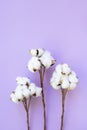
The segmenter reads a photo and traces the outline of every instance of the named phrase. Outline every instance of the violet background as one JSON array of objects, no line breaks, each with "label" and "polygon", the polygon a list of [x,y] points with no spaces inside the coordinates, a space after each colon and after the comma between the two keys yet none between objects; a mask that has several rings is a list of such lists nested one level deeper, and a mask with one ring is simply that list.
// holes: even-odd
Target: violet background
[{"label": "violet background", "polygon": [[[57,61],[56,65],[60,63],[68,63],[71,67],[77,74],[79,78],[79,83],[76,89],[72,91],[70,91],[67,95],[65,109],[64,130],[87,130],[87,71],[87,14],[87,0],[43,0],[45,1],[39,0],[0,0],[0,130],[27,130],[26,123],[26,118],[24,109],[22,104],[18,105],[11,102],[9,98],[11,93],[16,87],[16,83],[15,78],[18,76],[26,76],[30,77],[32,82],[34,82],[39,85],[38,73],[33,74],[27,70],[26,66],[30,57],[29,53],[29,49],[34,48],[44,48],[50,51]],[[47,130],[59,130],[60,126],[61,106],[61,91],[56,91],[49,86],[49,82],[50,78],[55,66],[47,70],[45,77],[45,90],[47,109]],[[31,130],[43,130],[43,111],[42,107],[41,98],[34,99],[33,97],[31,105]]]}]

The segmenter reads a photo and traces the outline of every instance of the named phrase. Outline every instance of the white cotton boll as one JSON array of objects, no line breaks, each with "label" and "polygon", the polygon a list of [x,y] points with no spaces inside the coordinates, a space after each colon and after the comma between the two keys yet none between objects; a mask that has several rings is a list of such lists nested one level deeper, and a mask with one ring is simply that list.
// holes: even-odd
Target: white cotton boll
[{"label": "white cotton boll", "polygon": [[30,94],[30,92],[26,85],[21,86],[22,85],[17,86],[16,91],[15,89],[16,93],[18,99],[22,99],[25,98],[23,97],[28,98]]},{"label": "white cotton boll", "polygon": [[23,85],[30,84],[30,79],[29,79],[26,77],[18,77],[17,76],[16,81],[18,85]]},{"label": "white cotton boll", "polygon": [[70,85],[68,81],[67,80],[63,80],[62,83],[61,87],[63,88],[61,89],[65,89],[69,88],[69,84]]},{"label": "white cotton boll", "polygon": [[22,100],[23,98],[23,94],[21,90],[17,91],[15,91],[15,95],[17,98],[18,99]]},{"label": "white cotton boll", "polygon": [[15,93],[12,93],[10,97],[13,102],[15,103],[19,103],[19,101],[15,95]]},{"label": "white cotton boll", "polygon": [[69,76],[69,81],[72,83],[78,83],[78,80],[74,73],[71,73]]},{"label": "white cotton boll", "polygon": [[55,82],[56,85],[60,84],[61,80],[60,79],[62,78],[58,77],[52,77],[50,81],[51,82]]},{"label": "white cotton boll", "polygon": [[40,70],[41,64],[38,58],[36,57],[32,57],[28,63],[28,69],[32,72],[36,72],[34,71]]},{"label": "white cotton boll", "polygon": [[38,51],[38,55],[36,56],[40,56],[39,57],[43,55],[44,53],[44,49],[39,48]]},{"label": "white cotton boll", "polygon": [[55,82],[55,77],[52,76],[50,80],[50,82]]},{"label": "white cotton boll", "polygon": [[20,85],[18,85],[15,90],[16,91],[18,91],[22,89],[22,86]]},{"label": "white cotton boll", "polygon": [[52,77],[54,77],[55,78],[57,74],[55,70],[52,75]]},{"label": "white cotton boll", "polygon": [[41,57],[40,59],[43,66],[47,69],[51,66],[51,59],[50,61],[49,57]]},{"label": "white cotton boll", "polygon": [[43,55],[44,51],[44,49],[40,48],[36,49],[31,49],[30,52],[31,55],[37,57],[35,56],[39,57]]},{"label": "white cotton boll", "polygon": [[58,75],[56,71],[54,71],[52,75],[52,78],[54,78],[58,77]]},{"label": "white cotton boll", "polygon": [[69,83],[69,76],[67,75],[63,75],[62,73],[61,77],[61,81],[67,80]]},{"label": "white cotton boll", "polygon": [[37,52],[37,50],[36,49],[32,49],[29,51],[32,56],[36,56]]},{"label": "white cotton boll", "polygon": [[50,85],[55,89],[59,89],[59,88],[72,90],[73,89],[75,88],[77,83],[78,83],[78,78],[76,77],[76,73],[72,71],[71,71],[70,67],[66,64],[60,64],[56,66],[55,70],[52,75],[52,77],[50,81]]},{"label": "white cotton boll", "polygon": [[56,77],[60,80],[62,75],[61,72],[57,72],[56,75]]},{"label": "white cotton boll", "polygon": [[23,91],[26,89],[27,89],[29,88],[25,85],[24,84],[21,88],[22,92]]},{"label": "white cotton boll", "polygon": [[23,82],[22,83],[22,78],[21,77],[17,77],[16,80],[17,84],[22,84]]},{"label": "white cotton boll", "polygon": [[22,85],[26,85],[26,83],[30,84],[30,79],[26,77],[22,77],[24,84]]},{"label": "white cotton boll", "polygon": [[76,78],[76,73],[73,71],[70,73],[73,74]]},{"label": "white cotton boll", "polygon": [[61,74],[62,70],[62,68],[61,64],[60,64],[56,66],[55,71],[60,74]]},{"label": "white cotton boll", "polygon": [[36,87],[36,97],[37,97],[41,96],[42,88]]},{"label": "white cotton boll", "polygon": [[71,71],[70,66],[69,68],[68,64],[62,64],[62,72],[66,74],[69,74]]},{"label": "white cotton boll", "polygon": [[40,59],[41,62],[43,66],[47,69],[52,65],[56,62],[55,61],[54,58],[49,54],[51,53],[47,51],[46,50]]},{"label": "white cotton boll", "polygon": [[48,57],[52,54],[48,51],[44,51],[43,57],[44,55],[44,57],[48,56]]},{"label": "white cotton boll", "polygon": [[29,87],[29,89],[31,96],[36,93],[36,87],[34,83],[31,83]]},{"label": "white cotton boll", "polygon": [[22,90],[27,89],[27,86],[26,85],[19,85],[17,86],[15,91],[24,91]]},{"label": "white cotton boll", "polygon": [[31,93],[30,93],[29,89],[24,89],[23,91],[23,95],[26,99],[27,98],[29,97]]},{"label": "white cotton boll", "polygon": [[71,83],[69,89],[72,90],[75,88],[76,88],[77,83],[76,85],[76,83]]},{"label": "white cotton boll", "polygon": [[59,89],[60,88],[61,80],[61,73],[56,73],[58,72],[54,71],[52,77],[50,81],[51,86],[55,89]]},{"label": "white cotton boll", "polygon": [[50,85],[55,89],[57,90],[60,89],[60,85],[57,85],[59,84],[54,81],[52,81],[54,82],[50,81]]},{"label": "white cotton boll", "polygon": [[48,58],[46,58],[43,63],[44,66],[47,70],[51,65],[52,63],[50,59]]}]

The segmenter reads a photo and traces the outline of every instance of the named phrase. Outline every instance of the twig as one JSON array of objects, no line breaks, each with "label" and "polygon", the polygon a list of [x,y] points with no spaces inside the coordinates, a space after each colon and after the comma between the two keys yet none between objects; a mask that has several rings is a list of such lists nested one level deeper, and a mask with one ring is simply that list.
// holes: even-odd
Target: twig
[{"label": "twig", "polygon": [[65,101],[66,95],[68,90],[64,89],[61,89],[62,95],[62,110],[61,121],[61,125],[60,130],[63,130],[64,120],[65,107]]},{"label": "twig", "polygon": [[30,130],[30,126],[29,117],[28,108],[26,112],[27,120],[27,126],[28,130]]},{"label": "twig", "polygon": [[44,88],[43,82],[45,71],[45,67],[44,69],[41,65],[41,69],[39,70],[40,78],[40,83],[42,90],[42,100],[44,112],[44,130],[46,130],[46,111],[45,100],[44,94],[44,90],[43,86]]},{"label": "twig", "polygon": [[29,115],[29,110],[31,98],[31,96],[27,102],[27,99],[25,99],[21,102],[23,102],[24,109],[25,108],[27,120],[27,130],[30,130],[30,119],[29,121],[30,118],[29,117],[30,113]]},{"label": "twig", "polygon": [[32,99],[31,95],[28,101],[28,111],[30,106],[31,101],[31,97]]}]

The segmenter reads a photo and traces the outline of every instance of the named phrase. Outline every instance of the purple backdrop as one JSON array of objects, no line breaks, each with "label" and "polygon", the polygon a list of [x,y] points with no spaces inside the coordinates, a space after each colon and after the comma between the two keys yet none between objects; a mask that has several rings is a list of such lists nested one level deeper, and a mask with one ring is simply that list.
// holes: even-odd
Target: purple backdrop
[{"label": "purple backdrop", "polygon": [[[87,96],[87,61],[86,57],[87,53],[87,0],[64,0],[66,1],[52,0],[45,1],[37,0],[0,0],[0,130],[27,130],[25,112],[22,104],[17,105],[10,101],[9,97],[12,90],[14,90],[16,86],[15,78],[18,76],[26,76],[31,77],[31,81],[35,81],[36,84],[39,85],[38,73],[33,74],[28,71],[26,66],[30,57],[29,53],[29,49],[34,48],[42,47],[50,51],[51,51],[52,55],[56,58],[57,62],[56,64],[65,62],[69,64],[76,72],[79,78],[79,84],[75,90],[71,91],[67,94],[65,113],[64,130],[87,130],[87,100],[86,102]],[[61,107],[61,92],[53,90],[49,85],[49,80],[51,76],[54,66],[48,70],[45,76],[45,90],[47,109],[47,130],[59,130],[60,125]],[[32,99],[31,108],[31,130],[43,130],[43,113],[42,108],[41,97],[36,99]]]}]

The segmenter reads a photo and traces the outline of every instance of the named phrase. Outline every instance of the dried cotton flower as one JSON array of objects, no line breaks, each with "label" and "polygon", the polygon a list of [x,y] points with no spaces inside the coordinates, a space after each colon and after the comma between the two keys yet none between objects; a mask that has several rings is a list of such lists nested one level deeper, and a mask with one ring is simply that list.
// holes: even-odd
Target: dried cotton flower
[{"label": "dried cotton flower", "polygon": [[52,75],[52,77],[50,81],[50,85],[55,89],[57,89],[55,90],[61,89],[62,97],[62,108],[61,123],[60,130],[63,130],[64,114],[64,110],[65,102],[65,98],[68,91],[69,90],[73,90],[76,86],[78,82],[78,79],[75,72],[71,70],[71,69],[68,64],[60,64],[58,65],[57,65]]},{"label": "dried cotton flower", "polygon": [[29,114],[29,110],[31,99],[33,96],[36,97],[37,97],[41,96],[42,90],[42,88],[37,87],[35,84],[30,82],[30,81],[31,80],[26,77],[17,77],[16,79],[17,85],[16,90],[11,93],[10,97],[13,102],[18,104],[20,101],[22,102],[26,113],[27,121],[27,129],[30,130],[30,123],[29,118],[30,120]]},{"label": "dried cotton flower", "polygon": [[29,60],[28,65],[28,69],[32,72],[36,72],[34,71],[40,70],[41,64],[38,58],[37,57],[33,57]]},{"label": "dried cotton flower", "polygon": [[[53,73],[52,77],[50,81],[51,86],[55,89],[59,88],[57,89],[61,88],[59,87],[60,85],[62,89],[63,87],[63,89],[67,89],[71,90],[76,87],[75,86],[75,84],[76,86],[78,82],[78,78],[76,76],[75,72],[72,71],[68,65],[69,64],[62,64],[60,65],[61,64],[57,65],[54,72]],[[74,84],[74,88],[72,84],[74,83]],[[55,84],[55,85],[52,84],[56,83]]]},{"label": "dried cotton flower", "polygon": [[21,102],[19,101],[23,101],[23,99],[28,99],[29,97],[35,95],[33,94],[37,95],[36,91],[37,88],[40,89],[40,93],[38,95],[39,97],[41,94],[42,89],[38,87],[33,83],[32,83],[29,81],[31,80],[26,77],[17,77],[16,80],[18,85],[15,90],[16,91],[12,92],[11,96],[10,96],[12,101],[16,103]]},{"label": "dried cotton flower", "polygon": [[27,67],[28,65],[28,69],[32,72],[35,72],[39,70],[40,70],[41,66],[44,66],[45,69],[47,69],[51,66],[55,64],[55,60],[51,55],[49,51],[45,51],[45,50],[40,48],[38,49],[31,49],[30,51],[30,55],[31,53],[32,57],[29,61]]},{"label": "dried cotton flower", "polygon": [[31,48],[30,53],[32,56],[41,57],[43,55],[44,51],[44,49],[40,48],[38,49],[32,49]]},{"label": "dried cotton flower", "polygon": [[[32,49],[31,48],[30,53],[32,57],[29,61],[27,67],[28,65],[28,70],[32,72],[34,72],[38,71],[39,73],[40,79],[40,83],[42,90],[42,97],[43,109],[44,123],[44,130],[46,130],[46,113],[45,100],[43,83],[44,79],[45,71],[51,67],[53,65],[54,65],[56,60],[51,56],[50,52],[45,50],[46,49],[37,48],[39,49]],[[36,88],[36,93],[34,93],[33,89],[31,89],[31,92],[35,94],[33,95],[37,97],[41,94],[41,89],[40,88]]]}]

